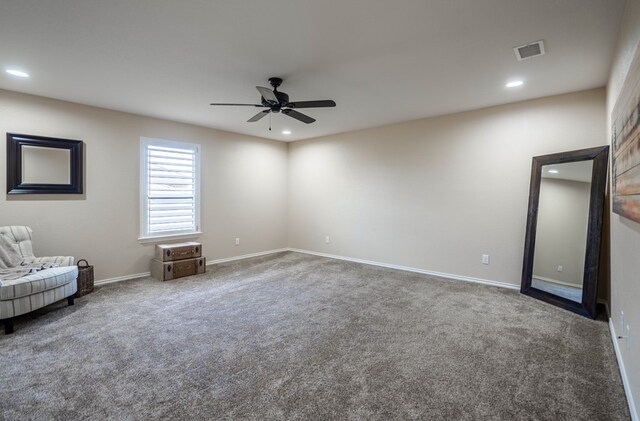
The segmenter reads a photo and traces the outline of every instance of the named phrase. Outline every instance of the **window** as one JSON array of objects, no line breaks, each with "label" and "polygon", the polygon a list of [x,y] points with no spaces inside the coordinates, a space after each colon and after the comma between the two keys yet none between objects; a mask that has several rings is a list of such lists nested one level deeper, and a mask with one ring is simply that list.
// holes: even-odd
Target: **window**
[{"label": "window", "polygon": [[188,234],[199,234],[199,149],[199,145],[148,138],[141,138],[141,239],[183,235]]}]

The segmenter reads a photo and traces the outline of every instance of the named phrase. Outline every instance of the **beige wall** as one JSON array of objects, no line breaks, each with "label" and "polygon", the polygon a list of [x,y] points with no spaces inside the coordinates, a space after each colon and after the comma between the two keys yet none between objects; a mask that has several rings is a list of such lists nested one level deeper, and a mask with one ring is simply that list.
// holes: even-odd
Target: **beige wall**
[{"label": "beige wall", "polygon": [[[583,282],[591,183],[542,177],[541,181],[534,258],[533,275],[576,285],[582,288]],[[558,266],[563,266],[562,273],[557,270]]]},{"label": "beige wall", "polygon": [[[605,144],[605,89],[587,91],[399,124],[293,143],[289,149],[289,245],[295,248],[519,285],[521,274],[532,156],[601,145]],[[481,265],[481,254],[491,255],[491,265]],[[330,236],[331,244],[325,244],[325,236]]]},{"label": "beige wall", "polygon": [[[610,218],[611,230],[611,298],[610,307],[613,324],[618,335],[622,334],[620,323],[620,312],[624,310],[624,319],[631,329],[631,346],[626,348],[623,341],[619,342],[625,367],[629,380],[633,397],[636,405],[640,405],[640,224],[611,212]],[[607,89],[607,113],[608,121],[607,128],[611,127],[610,116],[630,66],[635,53],[640,45],[640,0],[628,0],[626,7]],[[611,133],[609,129],[609,140]]]},{"label": "beige wall", "polygon": [[71,179],[70,175],[71,169],[71,152],[67,149],[46,148],[29,146],[22,146],[21,160],[22,168],[22,173],[21,177],[22,183],[51,184],[71,184]]},{"label": "beige wall", "polygon": [[[153,137],[201,144],[201,216],[203,252],[211,260],[286,247],[286,210],[287,144],[182,124],[0,90],[0,131],[84,140],[86,156],[85,196],[50,197],[46,199],[0,196],[0,225],[30,225],[35,232],[35,251],[37,255],[72,255],[78,258],[85,258],[95,265],[96,280],[147,272],[154,245],[139,243],[139,160],[140,136]],[[0,149],[0,184],[6,187],[6,147]],[[234,246],[235,237],[241,237],[241,246]]]}]

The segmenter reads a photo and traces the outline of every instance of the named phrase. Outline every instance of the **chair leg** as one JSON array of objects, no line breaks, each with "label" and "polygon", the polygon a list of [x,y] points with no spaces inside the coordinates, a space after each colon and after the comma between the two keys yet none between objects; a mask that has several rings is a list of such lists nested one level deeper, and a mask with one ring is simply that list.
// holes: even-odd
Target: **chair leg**
[{"label": "chair leg", "polygon": [[4,320],[4,324],[5,334],[12,334],[14,331],[14,320],[13,318],[9,318]]},{"label": "chair leg", "polygon": [[69,306],[73,306],[74,305],[74,301],[76,294],[74,294],[72,295],[67,298],[68,300],[68,304]]}]

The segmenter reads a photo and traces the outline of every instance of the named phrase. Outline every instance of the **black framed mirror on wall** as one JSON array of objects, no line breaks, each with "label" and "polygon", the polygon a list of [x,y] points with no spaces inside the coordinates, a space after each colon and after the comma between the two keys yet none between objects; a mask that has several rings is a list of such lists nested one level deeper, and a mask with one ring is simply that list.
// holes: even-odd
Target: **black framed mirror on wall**
[{"label": "black framed mirror on wall", "polygon": [[11,133],[7,133],[7,194],[11,195],[24,194],[83,194],[83,141]]},{"label": "black framed mirror on wall", "polygon": [[586,149],[533,157],[521,288],[522,293],[591,318],[596,318],[596,300],[606,185],[609,146]]}]

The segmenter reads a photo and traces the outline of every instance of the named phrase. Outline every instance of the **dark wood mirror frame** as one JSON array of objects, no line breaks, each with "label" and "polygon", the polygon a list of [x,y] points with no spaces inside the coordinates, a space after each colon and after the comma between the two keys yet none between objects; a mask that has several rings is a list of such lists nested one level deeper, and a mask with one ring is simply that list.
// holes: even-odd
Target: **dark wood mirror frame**
[{"label": "dark wood mirror frame", "polygon": [[[83,142],[81,141],[11,133],[7,133],[7,194],[13,195],[18,194],[83,194]],[[70,151],[70,184],[56,184],[22,183],[22,146],[30,146],[48,148],[64,149]]]},{"label": "dark wood mirror frame", "polygon": [[[596,318],[596,301],[603,219],[609,146],[604,146],[574,151],[533,157],[530,189],[521,288],[521,293],[558,306],[590,318]],[[587,232],[587,239],[582,294],[582,302],[577,302],[531,287],[533,269],[536,233],[542,169],[544,165],[567,163],[587,160],[593,160]]]}]

